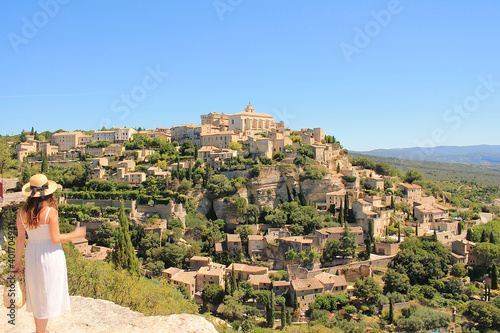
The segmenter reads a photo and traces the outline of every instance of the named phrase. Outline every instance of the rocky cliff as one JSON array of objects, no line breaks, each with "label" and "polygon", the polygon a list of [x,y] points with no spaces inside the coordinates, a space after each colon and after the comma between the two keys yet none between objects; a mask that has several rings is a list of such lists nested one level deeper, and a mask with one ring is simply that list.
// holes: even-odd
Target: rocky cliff
[{"label": "rocky cliff", "polygon": [[[201,316],[186,314],[178,314],[167,316],[154,316],[146,317],[142,314],[120,306],[108,301],[76,296],[70,297],[71,305],[71,310],[49,320],[48,328],[49,332],[64,332],[79,333],[90,332],[94,333],[115,332],[125,333],[140,332],[165,332],[188,333],[217,333],[214,325]],[[8,323],[7,309],[3,307],[2,321],[0,325],[2,332],[14,333],[35,332],[35,327],[32,314],[27,312],[25,306],[15,313],[15,326]]]}]

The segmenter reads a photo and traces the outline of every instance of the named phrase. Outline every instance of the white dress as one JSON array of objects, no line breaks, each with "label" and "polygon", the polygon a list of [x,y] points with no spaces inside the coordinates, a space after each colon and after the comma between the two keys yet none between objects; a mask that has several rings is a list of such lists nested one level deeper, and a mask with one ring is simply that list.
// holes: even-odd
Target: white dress
[{"label": "white dress", "polygon": [[67,272],[65,255],[63,250],[61,244],[53,245],[51,238],[47,218],[51,208],[48,208],[45,218],[44,224],[40,225],[35,229],[27,229],[21,217],[21,221],[27,232],[28,236],[28,242],[26,246],[25,257],[26,302],[27,312],[33,312],[34,316],[39,319],[46,319],[57,316],[63,311],[70,310],[70,305],[67,280]]}]

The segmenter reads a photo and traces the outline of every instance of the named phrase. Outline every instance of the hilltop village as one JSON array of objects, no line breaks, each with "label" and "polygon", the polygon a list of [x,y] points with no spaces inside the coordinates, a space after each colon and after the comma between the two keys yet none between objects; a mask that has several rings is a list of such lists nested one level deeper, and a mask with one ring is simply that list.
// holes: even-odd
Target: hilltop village
[{"label": "hilltop village", "polygon": [[[490,266],[499,260],[476,249],[476,244],[493,243],[497,230],[483,238],[473,227],[495,222],[495,213],[455,207],[446,192],[433,190],[419,185],[422,176],[410,169],[404,176],[386,164],[352,159],[337,139],[320,128],[288,129],[283,122],[275,122],[271,115],[257,112],[251,104],[236,114],[212,113],[201,116],[201,123],[151,129],[118,128],[90,131],[56,132],[46,136],[24,132],[21,142],[8,142],[17,159],[47,173],[61,184],[60,215],[68,226],[78,221],[87,228],[88,237],[74,241],[75,246],[87,260],[109,260],[120,210],[124,210],[130,223],[132,242],[141,263],[141,274],[148,277],[167,280],[177,286],[188,298],[229,320],[249,321],[248,306],[267,314],[275,304],[282,304],[282,326],[286,325],[288,312],[296,322],[311,320],[311,310],[325,310],[318,302],[331,294],[336,297],[335,309],[342,306],[344,314],[380,313],[397,303],[397,309],[411,308],[409,293],[410,284],[425,285],[436,279],[445,279],[451,267]],[[438,273],[422,278],[427,273],[423,267],[419,273],[411,272],[397,253],[407,251],[405,238],[436,242],[444,252]],[[371,280],[404,296],[378,303],[362,293]],[[246,291],[238,300],[248,308],[237,315],[230,308],[237,289]],[[492,285],[491,275],[484,272],[481,283]],[[262,291],[271,291],[272,301],[262,301]],[[361,305],[354,309],[349,300],[358,299]],[[404,274],[406,283],[396,281]],[[462,293],[466,283],[460,282]],[[28,177],[30,168],[22,176]]]}]

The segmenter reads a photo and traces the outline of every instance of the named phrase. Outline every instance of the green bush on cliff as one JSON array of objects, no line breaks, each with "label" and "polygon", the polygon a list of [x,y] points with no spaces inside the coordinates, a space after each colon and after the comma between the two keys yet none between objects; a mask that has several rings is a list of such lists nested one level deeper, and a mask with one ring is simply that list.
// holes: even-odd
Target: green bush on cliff
[{"label": "green bush on cliff", "polygon": [[125,270],[115,270],[108,262],[91,261],[85,260],[71,242],[63,245],[66,255],[69,291],[71,295],[108,300],[146,315],[167,315],[181,313],[197,314],[199,308],[194,302],[185,299],[180,291],[174,286],[165,281],[151,280],[144,277],[135,277]]}]

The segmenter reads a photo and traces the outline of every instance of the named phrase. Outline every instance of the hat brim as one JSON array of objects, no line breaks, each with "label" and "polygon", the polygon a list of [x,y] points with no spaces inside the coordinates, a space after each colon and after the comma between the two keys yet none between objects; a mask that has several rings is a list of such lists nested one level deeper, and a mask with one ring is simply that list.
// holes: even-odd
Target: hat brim
[{"label": "hat brim", "polygon": [[[44,194],[47,195],[54,193],[57,189],[58,187],[57,183],[51,180],[48,180],[48,189],[45,190]],[[30,184],[29,182],[23,186],[21,192],[27,197],[29,197],[30,196],[32,191],[31,190]],[[40,197],[41,195],[41,193],[37,191],[33,197]]]}]

